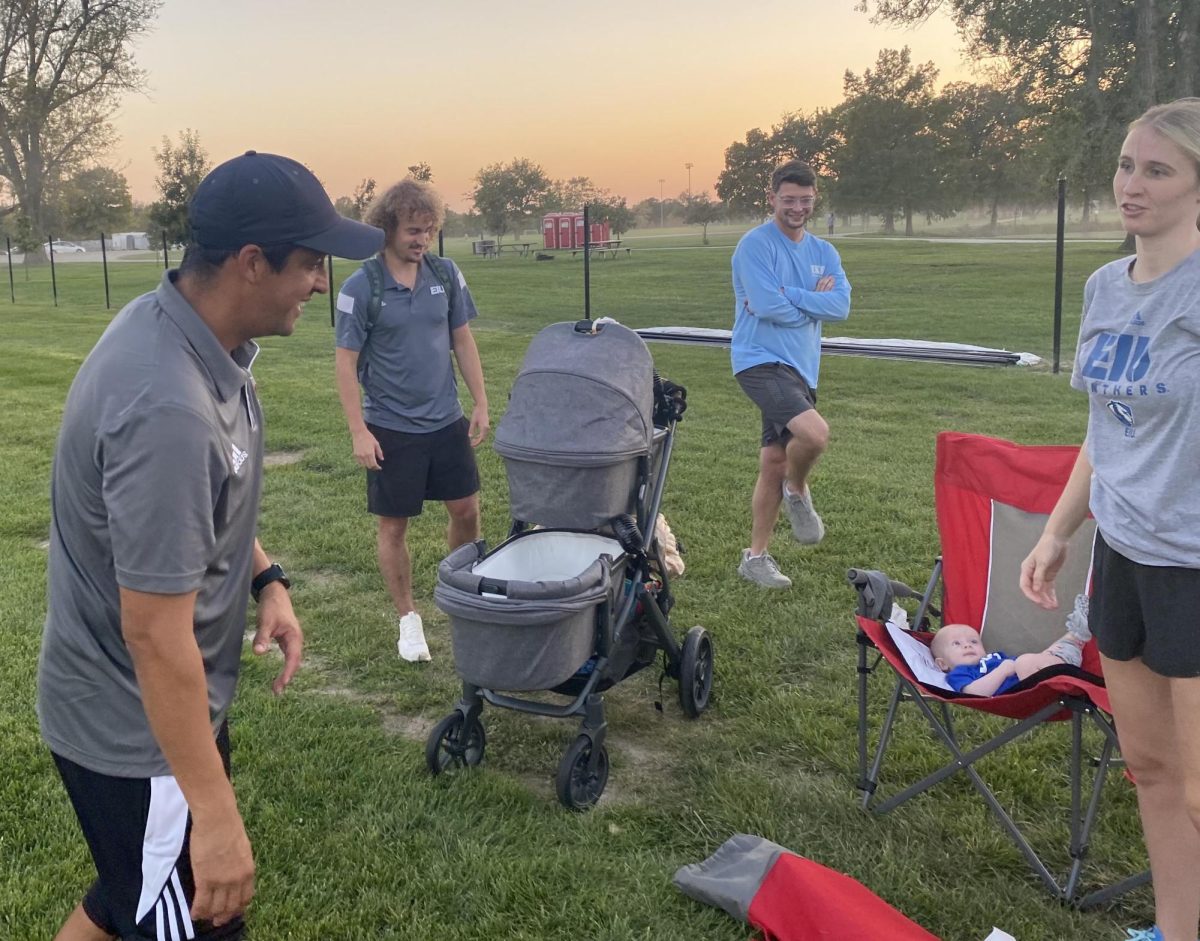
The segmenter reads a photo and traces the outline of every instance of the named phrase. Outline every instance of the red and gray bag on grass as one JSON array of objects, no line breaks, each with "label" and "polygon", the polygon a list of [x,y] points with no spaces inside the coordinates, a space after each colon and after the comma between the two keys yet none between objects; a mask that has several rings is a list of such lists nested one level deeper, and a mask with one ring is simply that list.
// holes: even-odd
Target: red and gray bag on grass
[{"label": "red and gray bag on grass", "polygon": [[681,867],[674,876],[675,885],[687,895],[699,901],[715,905],[762,932],[765,941],[932,941],[940,940],[883,901],[854,879],[794,854],[775,843],[758,836],[737,833],[704,862]]}]

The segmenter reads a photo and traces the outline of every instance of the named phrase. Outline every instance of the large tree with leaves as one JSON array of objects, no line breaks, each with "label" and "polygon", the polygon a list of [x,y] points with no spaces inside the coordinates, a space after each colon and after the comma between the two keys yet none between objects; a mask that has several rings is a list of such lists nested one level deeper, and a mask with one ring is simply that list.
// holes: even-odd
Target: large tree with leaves
[{"label": "large tree with leaves", "polygon": [[790,159],[800,159],[808,162],[821,177],[826,178],[840,139],[831,112],[819,110],[809,117],[799,113],[786,114],[768,133],[756,127],[748,132],[744,141],[731,144],[725,151],[725,166],[717,180],[716,191],[730,216],[760,218],[769,211],[766,193],[769,188],[771,174],[780,163]]},{"label": "large tree with leaves", "polygon": [[1095,191],[1107,188],[1116,150],[1128,122],[1153,103],[1200,94],[1200,3],[1191,0],[979,0],[861,0],[860,9],[873,12],[875,20],[910,25],[920,23],[940,8],[951,14],[973,57],[1000,59],[1025,89],[1030,103],[1043,111],[1050,135],[1057,135],[1062,142],[1054,154],[1087,208]]},{"label": "large tree with leaves", "polygon": [[113,169],[100,166],[81,171],[66,183],[62,189],[60,213],[65,235],[83,238],[97,237],[100,232],[109,234],[122,229],[128,224],[132,209],[132,200],[127,181],[123,174]]},{"label": "large tree with leaves", "polygon": [[207,153],[201,145],[197,133],[189,129],[180,133],[179,144],[174,144],[164,136],[161,150],[154,151],[159,170],[156,182],[161,198],[150,206],[149,217],[155,226],[165,232],[168,240],[173,243],[185,243],[189,240],[188,205],[193,194],[211,167]]},{"label": "large tree with leaves", "polygon": [[15,196],[15,207],[0,208],[2,214],[18,206],[34,231],[44,232],[52,196],[59,182],[90,162],[112,143],[113,131],[108,121],[124,92],[142,88],[143,74],[135,65],[131,49],[135,41],[149,29],[161,0],[4,0],[0,5],[0,171]]},{"label": "large tree with leaves", "polygon": [[499,238],[511,230],[519,231],[529,223],[534,213],[542,210],[553,195],[553,183],[540,166],[525,158],[516,158],[508,164],[497,163],[481,169],[475,177],[475,187],[471,194],[475,209],[488,229]]},{"label": "large tree with leaves", "polygon": [[861,76],[845,72],[845,101],[834,111],[845,138],[834,163],[838,175],[837,204],[840,210],[878,213],[883,216],[887,232],[893,230],[897,216],[905,220],[905,234],[912,235],[914,213],[941,215],[954,209],[954,189],[947,186],[948,160],[943,137],[937,132],[934,86],[938,70],[930,63],[914,66],[907,46],[900,50],[880,50],[874,69],[865,69]]}]

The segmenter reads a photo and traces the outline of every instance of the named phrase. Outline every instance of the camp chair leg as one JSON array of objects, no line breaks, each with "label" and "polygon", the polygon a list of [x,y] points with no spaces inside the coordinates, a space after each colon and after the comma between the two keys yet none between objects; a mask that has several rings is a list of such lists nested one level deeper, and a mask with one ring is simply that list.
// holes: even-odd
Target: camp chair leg
[{"label": "camp chair leg", "polygon": [[[866,810],[870,808],[878,782],[880,770],[889,744],[895,719],[899,705],[904,695],[904,682],[898,679],[890,700],[885,720],[881,729],[874,759],[869,773],[860,783],[860,788],[863,792],[861,807]],[[877,810],[878,813],[886,813],[886,810]]]},{"label": "camp chair leg", "polygon": [[1074,902],[1075,908],[1084,909],[1100,906],[1137,888],[1150,883],[1152,874],[1147,870],[1083,897]]},{"label": "camp chair leg", "polygon": [[941,709],[943,720],[943,725],[947,734],[957,747],[958,742],[954,727],[952,716],[948,704],[944,701],[939,703]]}]

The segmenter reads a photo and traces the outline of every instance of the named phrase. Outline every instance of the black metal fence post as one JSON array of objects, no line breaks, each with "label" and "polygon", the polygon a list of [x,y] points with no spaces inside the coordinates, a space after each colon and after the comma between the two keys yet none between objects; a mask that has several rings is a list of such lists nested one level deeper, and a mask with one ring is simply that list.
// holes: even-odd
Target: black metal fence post
[{"label": "black metal fence post", "polygon": [[1062,318],[1062,302],[1064,267],[1064,251],[1066,196],[1066,177],[1061,175],[1058,179],[1055,290],[1053,338],[1053,356],[1052,373],[1058,374],[1060,369]]},{"label": "black metal fence post", "polygon": [[105,300],[106,309],[110,309],[110,289],[105,240],[104,233],[100,232],[100,241],[102,256],[102,265],[104,278]]},{"label": "black metal fence post", "polygon": [[52,280],[52,287],[54,306],[58,306],[55,257],[54,246],[54,237],[51,235],[47,244],[51,270]]},{"label": "black metal fence post", "polygon": [[15,288],[13,272],[12,251],[11,239],[6,236],[6,254],[9,280],[10,284],[10,296],[13,304],[15,304]]},{"label": "black metal fence post", "polygon": [[164,270],[169,269],[169,260],[167,244],[167,238],[165,230],[161,230],[161,239],[164,264]]},{"label": "black metal fence post", "polygon": [[589,206],[585,203],[583,211],[584,242],[583,246],[584,256],[584,285],[585,319],[590,320],[590,223]]},{"label": "black metal fence post", "polygon": [[441,258],[445,256],[444,243],[444,231],[439,228],[438,239],[438,254]]},{"label": "black metal fence post", "polygon": [[328,291],[329,298],[330,320],[331,327],[335,327],[335,296],[333,276],[333,259],[332,255],[326,255],[327,265]]}]

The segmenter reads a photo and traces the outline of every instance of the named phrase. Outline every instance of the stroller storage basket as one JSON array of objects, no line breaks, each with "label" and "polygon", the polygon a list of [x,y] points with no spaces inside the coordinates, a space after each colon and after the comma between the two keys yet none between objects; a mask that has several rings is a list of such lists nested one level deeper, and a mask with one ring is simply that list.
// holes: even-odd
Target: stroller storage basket
[{"label": "stroller storage basket", "polygon": [[613,585],[620,582],[625,559],[618,541],[591,533],[535,530],[519,533],[485,555],[482,542],[459,547],[439,565],[435,602],[450,618],[456,671],[466,682],[482,688],[519,691],[551,689],[571,677],[595,650],[598,606],[613,599]]}]

